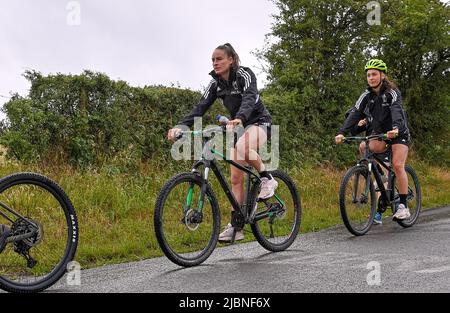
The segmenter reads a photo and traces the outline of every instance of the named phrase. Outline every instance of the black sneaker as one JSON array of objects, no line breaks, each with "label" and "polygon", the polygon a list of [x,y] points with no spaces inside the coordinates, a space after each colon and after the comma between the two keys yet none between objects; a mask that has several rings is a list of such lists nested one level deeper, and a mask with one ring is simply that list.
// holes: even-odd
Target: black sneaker
[{"label": "black sneaker", "polygon": [[6,245],[6,240],[8,237],[10,233],[10,229],[6,225],[0,224],[0,253],[3,251]]}]

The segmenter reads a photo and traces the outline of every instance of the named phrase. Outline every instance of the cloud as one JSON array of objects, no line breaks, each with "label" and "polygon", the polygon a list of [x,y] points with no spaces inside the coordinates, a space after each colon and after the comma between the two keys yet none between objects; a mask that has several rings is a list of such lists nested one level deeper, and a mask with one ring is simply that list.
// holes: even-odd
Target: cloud
[{"label": "cloud", "polygon": [[[0,43],[0,66],[2,74],[0,78],[0,95],[6,96],[12,91],[25,95],[29,85],[21,75],[28,68],[37,69],[45,74],[58,72],[76,74],[85,69],[104,72],[113,79],[123,79],[136,86],[178,83],[182,86],[198,90],[209,82],[207,74],[211,69],[211,54],[215,47],[226,42],[232,43],[240,55],[243,65],[254,66],[260,64],[250,52],[263,47],[265,36],[270,30],[272,21],[271,14],[277,13],[274,4],[268,0],[254,0],[217,2],[208,0],[123,1],[95,0],[76,1],[80,6],[80,25],[74,26],[67,25],[67,17],[74,11],[66,9],[69,1],[46,0],[28,1],[21,0],[0,4]],[[0,97],[0,105],[8,99]]]}]

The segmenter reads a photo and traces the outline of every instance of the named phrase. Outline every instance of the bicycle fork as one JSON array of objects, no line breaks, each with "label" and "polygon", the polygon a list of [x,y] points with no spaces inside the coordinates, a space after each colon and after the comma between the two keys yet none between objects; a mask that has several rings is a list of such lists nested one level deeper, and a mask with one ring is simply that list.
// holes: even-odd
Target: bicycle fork
[{"label": "bicycle fork", "polygon": [[371,163],[369,163],[368,166],[368,170],[365,183],[364,190],[361,195],[357,195],[359,194],[359,186],[360,174],[355,175],[353,184],[352,201],[355,204],[362,204],[367,203],[369,195],[370,189],[370,181],[371,167]]},{"label": "bicycle fork", "polygon": [[[192,182],[189,187],[188,192],[186,199],[186,204],[184,208],[184,214],[181,222],[187,226],[191,230],[196,230],[202,221],[203,219],[203,215],[204,201],[206,192],[208,176],[209,172],[209,167],[205,167],[204,174],[202,181],[200,196],[198,200],[197,207],[191,210],[192,200],[193,202],[194,188],[195,184]],[[192,172],[197,172],[195,168]]]}]

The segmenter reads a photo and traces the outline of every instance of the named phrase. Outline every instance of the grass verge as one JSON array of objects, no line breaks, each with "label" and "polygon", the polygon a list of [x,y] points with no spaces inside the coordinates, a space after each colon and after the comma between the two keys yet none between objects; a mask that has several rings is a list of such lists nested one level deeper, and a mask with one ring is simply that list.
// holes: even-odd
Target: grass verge
[{"label": "grass verge", "polygon": [[[153,209],[157,195],[164,183],[173,175],[179,171],[179,165],[160,168],[157,162],[142,165],[137,173],[132,175],[108,170],[87,170],[81,171],[68,167],[55,167],[41,168],[8,161],[3,161],[0,167],[0,177],[19,171],[32,171],[39,172],[57,181],[70,197],[77,211],[80,229],[80,239],[76,259],[85,269],[110,264],[141,260],[163,255],[156,241],[153,226]],[[296,183],[301,195],[302,205],[302,216],[301,233],[317,231],[342,223],[339,211],[338,200],[339,185],[345,171],[327,167],[308,167],[306,168],[294,168],[288,171]],[[423,208],[430,208],[450,204],[450,169],[437,166],[432,166],[422,161],[413,159],[410,163],[415,169],[421,181],[423,197]],[[219,188],[217,181],[213,178],[213,185],[219,200],[222,214],[222,226],[229,221],[229,205],[224,194]],[[244,241],[255,240],[251,234]],[[190,163],[186,163],[186,171]]]}]

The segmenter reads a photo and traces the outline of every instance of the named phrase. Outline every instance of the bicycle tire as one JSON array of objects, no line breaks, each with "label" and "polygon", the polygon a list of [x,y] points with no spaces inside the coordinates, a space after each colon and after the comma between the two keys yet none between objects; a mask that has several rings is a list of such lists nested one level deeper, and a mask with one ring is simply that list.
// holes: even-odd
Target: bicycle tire
[{"label": "bicycle tire", "polygon": [[[407,174],[411,175],[412,180],[413,178],[415,192],[413,191],[415,194],[413,195],[416,200],[416,204],[414,213],[412,214],[410,218],[403,220],[396,220],[398,224],[405,228],[408,228],[414,225],[417,221],[419,217],[422,207],[422,198],[421,187],[418,176],[412,167],[406,164],[405,169],[407,173]],[[410,210],[413,208],[408,205],[410,208]]]},{"label": "bicycle tire", "polygon": [[[39,187],[51,194],[59,204],[63,212],[67,229],[65,231],[67,238],[65,242],[64,253],[62,257],[57,264],[48,275],[31,283],[19,283],[14,281],[0,273],[0,288],[6,291],[17,293],[30,293],[43,291],[57,282],[66,272],[68,263],[73,260],[77,249],[78,241],[78,222],[75,210],[68,196],[58,184],[52,180],[42,175],[35,173],[23,172],[25,173],[16,173],[5,177],[0,180],[0,195],[5,195],[7,191],[14,187],[18,186],[23,188],[28,186]],[[49,234],[45,234],[46,238],[41,240],[47,240]],[[40,242],[36,247],[43,246]],[[47,213],[50,217],[51,212]]]},{"label": "bicycle tire", "polygon": [[169,242],[165,233],[164,228],[163,217],[165,204],[172,190],[178,185],[182,183],[192,183],[200,187],[201,187],[203,179],[199,176],[191,173],[181,173],[170,179],[162,188],[157,198],[154,211],[154,226],[157,240],[160,247],[168,259],[179,266],[188,267],[196,266],[204,262],[213,252],[217,244],[220,228],[220,213],[217,199],[210,185],[207,183],[206,190],[206,197],[211,205],[213,226],[211,235],[206,246],[199,255],[192,258],[185,257],[181,254],[176,252]]},{"label": "bicycle tire", "polygon": [[[374,217],[376,213],[376,199],[375,192],[371,177],[369,179],[371,180],[370,185],[370,212],[368,217],[364,218],[366,222],[361,229],[355,227],[352,222],[350,216],[350,208],[347,208],[346,203],[346,196],[347,186],[354,176],[355,175],[360,175],[358,180],[353,181],[359,181],[361,176],[366,178],[368,174],[368,168],[364,165],[359,165],[351,168],[347,171],[344,177],[341,182],[339,194],[340,213],[343,220],[345,226],[352,234],[357,236],[361,236],[365,234],[369,231],[372,226]],[[364,215],[366,213],[357,213],[360,215]],[[353,187],[352,190],[353,193]]]},{"label": "bicycle tire", "polygon": [[[270,173],[279,183],[282,182],[286,185],[292,198],[293,212],[283,213],[287,215],[293,213],[293,225],[290,227],[288,235],[285,239],[280,242],[276,243],[268,239],[262,230],[263,226],[257,221],[250,224],[252,232],[260,245],[269,251],[276,252],[283,251],[290,247],[295,240],[300,230],[301,218],[301,201],[299,193],[295,183],[288,175],[280,170],[272,171]],[[259,189],[257,185],[254,185],[251,192],[252,201],[250,201],[250,207],[254,207],[258,197]],[[276,191],[280,192],[280,185]],[[283,235],[276,238],[284,237]],[[260,221],[266,221],[264,219]]]}]

